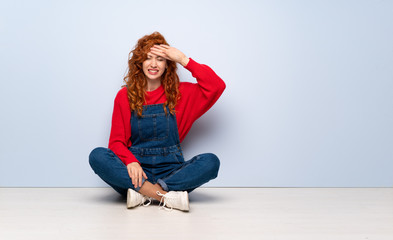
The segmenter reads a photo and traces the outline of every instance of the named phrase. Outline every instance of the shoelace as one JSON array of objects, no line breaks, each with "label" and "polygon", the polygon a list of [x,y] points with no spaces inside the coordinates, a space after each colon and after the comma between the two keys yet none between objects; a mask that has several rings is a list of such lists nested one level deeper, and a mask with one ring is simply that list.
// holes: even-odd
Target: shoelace
[{"label": "shoelace", "polygon": [[[167,194],[163,194],[158,191],[156,192],[157,194],[158,195],[162,197],[159,204],[160,208],[158,209],[164,209],[168,211],[172,211],[173,209],[173,207],[170,208],[166,207],[167,202],[171,200],[171,198],[169,198],[165,195]],[[163,203],[162,207],[161,204],[161,203]]]},{"label": "shoelace", "polygon": [[[143,205],[144,206],[149,206],[151,204],[152,200],[152,198],[150,197],[144,196],[142,201],[139,205],[139,206]],[[146,201],[148,201],[147,205],[146,202]]]}]

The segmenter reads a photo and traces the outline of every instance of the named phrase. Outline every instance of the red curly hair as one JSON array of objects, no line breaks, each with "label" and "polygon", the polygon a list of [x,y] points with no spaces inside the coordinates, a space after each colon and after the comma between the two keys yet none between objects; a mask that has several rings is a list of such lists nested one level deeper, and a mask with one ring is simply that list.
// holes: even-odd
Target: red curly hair
[{"label": "red curly hair", "polygon": [[[145,98],[147,82],[142,65],[147,58],[147,53],[150,53],[150,48],[157,44],[164,44],[169,46],[164,37],[157,31],[139,39],[133,50],[129,53],[128,62],[128,73],[123,79],[126,84],[121,87],[127,87],[129,104],[132,111],[137,111],[138,116],[142,116],[143,105],[145,102]],[[171,114],[175,114],[175,106],[180,98],[179,85],[179,78],[177,74],[177,67],[176,62],[166,59],[167,63],[167,68],[161,77],[161,83],[165,89],[166,101],[164,104],[164,110],[167,115],[167,110],[166,106],[168,106]]]}]

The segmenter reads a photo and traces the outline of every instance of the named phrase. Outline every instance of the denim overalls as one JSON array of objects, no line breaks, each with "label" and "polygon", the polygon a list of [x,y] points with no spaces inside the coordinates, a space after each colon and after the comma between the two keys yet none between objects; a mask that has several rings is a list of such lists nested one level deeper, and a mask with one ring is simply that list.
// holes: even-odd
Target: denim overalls
[{"label": "denim overalls", "polygon": [[[175,115],[170,114],[168,107],[166,115],[163,108],[163,104],[143,105],[142,117],[138,117],[135,111],[132,112],[131,121],[131,141],[132,145],[129,149],[141,164],[141,166],[149,179],[143,178],[141,182],[148,181],[154,184],[157,183],[166,191],[191,191],[212,179],[216,178],[219,170],[220,162],[216,155],[209,153],[201,154],[194,157],[188,161],[184,160],[180,144],[178,129]],[[99,147],[94,149],[90,154],[89,158],[89,162],[93,170],[103,180],[123,196],[126,196],[128,187],[139,192],[139,186],[135,188],[124,163],[108,148]]]}]

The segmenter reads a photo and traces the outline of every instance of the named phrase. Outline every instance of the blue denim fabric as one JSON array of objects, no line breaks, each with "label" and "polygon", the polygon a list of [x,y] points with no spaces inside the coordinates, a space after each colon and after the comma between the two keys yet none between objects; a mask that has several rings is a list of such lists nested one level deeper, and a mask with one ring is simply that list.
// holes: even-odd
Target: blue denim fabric
[{"label": "blue denim fabric", "polygon": [[[164,113],[163,104],[155,104],[153,105],[145,105],[143,108],[142,117],[138,117],[135,112],[132,113],[131,122],[131,139],[132,145],[129,149],[139,161],[148,179],[143,178],[143,182],[148,181],[153,184],[158,183],[166,191],[186,191],[190,192],[207,182],[217,177],[220,162],[216,155],[208,153],[198,155],[187,161],[184,160],[181,148],[175,115],[170,114],[167,107],[168,114]],[[128,187],[139,192],[140,188],[134,188],[132,181],[128,174],[125,164],[108,148],[96,148],[90,153],[89,162],[94,172],[102,178],[105,182],[122,195],[126,196]]]}]

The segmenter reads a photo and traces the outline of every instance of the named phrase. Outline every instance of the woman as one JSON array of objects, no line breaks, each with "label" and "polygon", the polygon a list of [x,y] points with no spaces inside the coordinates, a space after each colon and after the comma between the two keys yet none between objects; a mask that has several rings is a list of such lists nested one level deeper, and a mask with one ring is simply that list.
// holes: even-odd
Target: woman
[{"label": "woman", "polygon": [[[160,33],[154,32],[139,39],[134,49],[129,53],[128,73],[124,79],[126,83],[115,98],[112,119],[112,124],[108,148],[97,147],[90,153],[89,162],[95,173],[120,194],[127,197],[127,209],[144,204],[146,207],[156,198],[165,209],[173,208],[185,211],[189,211],[188,193],[205,183],[217,177],[220,163],[218,157],[211,153],[200,154],[188,161],[184,160],[180,144],[190,129],[194,121],[202,115],[218,100],[225,88],[225,84],[219,76],[207,65],[200,64],[184,55],[181,51],[169,45]],[[179,82],[176,63],[180,64],[192,73],[198,83]]]}]

